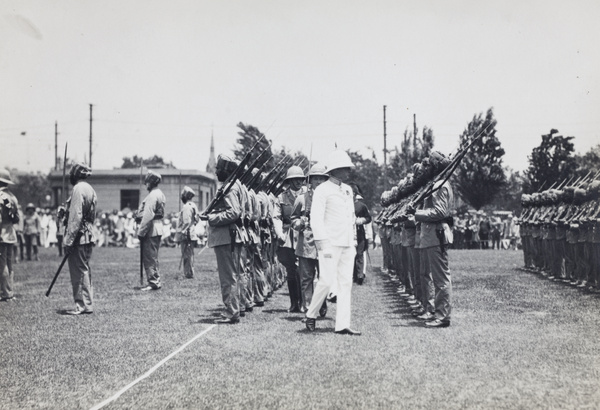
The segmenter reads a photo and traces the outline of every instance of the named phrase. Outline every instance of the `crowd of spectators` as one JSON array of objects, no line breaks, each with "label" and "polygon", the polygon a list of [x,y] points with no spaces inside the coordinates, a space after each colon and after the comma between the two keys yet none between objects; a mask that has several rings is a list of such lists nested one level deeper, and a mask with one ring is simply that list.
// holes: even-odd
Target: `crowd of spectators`
[{"label": "crowd of spectators", "polygon": [[454,216],[453,221],[453,226],[454,242],[452,246],[455,249],[511,249],[515,250],[521,248],[519,232],[518,218],[511,213],[493,214],[488,214],[483,211],[473,211],[460,214]]},{"label": "crowd of spectators", "polygon": [[[94,226],[97,231],[95,232],[97,240],[96,247],[123,247],[134,248],[139,247],[139,241],[136,235],[136,224],[133,212],[127,208],[121,211],[115,210],[111,212],[98,212]],[[164,227],[161,242],[161,247],[176,247],[175,236],[179,213],[174,211],[173,213],[167,214],[163,220]],[[198,239],[198,246],[204,246],[207,239],[206,222],[201,221],[197,223],[195,228]]]},{"label": "crowd of spectators", "polygon": [[[39,260],[38,248],[57,248],[58,256],[63,256],[62,240],[64,227],[61,225],[57,209],[37,207],[31,203],[26,206],[24,211],[19,208],[20,222],[15,226],[18,240],[14,254],[15,262],[26,261],[35,261]],[[95,235],[98,239],[96,247],[120,247],[135,248],[139,247],[139,241],[136,235],[137,226],[132,212],[128,207],[121,211],[115,210],[108,212],[98,211],[94,225]],[[163,223],[169,229],[164,229],[161,246],[176,247],[177,245],[174,239],[178,218],[178,211],[165,216]],[[197,246],[205,246],[207,238],[206,224],[203,220],[196,224],[196,232],[198,239]]]}]

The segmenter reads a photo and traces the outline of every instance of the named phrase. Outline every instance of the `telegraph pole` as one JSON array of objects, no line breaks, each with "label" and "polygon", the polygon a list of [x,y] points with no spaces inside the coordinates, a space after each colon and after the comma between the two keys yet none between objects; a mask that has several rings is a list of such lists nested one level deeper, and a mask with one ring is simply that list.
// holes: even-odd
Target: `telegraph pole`
[{"label": "telegraph pole", "polygon": [[55,170],[57,170],[59,169],[58,152],[57,135],[58,137],[57,125],[57,121],[55,121]]},{"label": "telegraph pole", "polygon": [[388,181],[387,180],[387,145],[386,124],[386,105],[384,105],[383,108],[383,126],[384,146],[383,150],[384,166],[383,173],[384,181],[384,185],[383,183],[384,190],[387,190]]},{"label": "telegraph pole", "polygon": [[93,122],[92,113],[93,105],[91,104],[89,104],[90,112],[90,124],[89,143],[89,167],[92,168],[92,120]]}]

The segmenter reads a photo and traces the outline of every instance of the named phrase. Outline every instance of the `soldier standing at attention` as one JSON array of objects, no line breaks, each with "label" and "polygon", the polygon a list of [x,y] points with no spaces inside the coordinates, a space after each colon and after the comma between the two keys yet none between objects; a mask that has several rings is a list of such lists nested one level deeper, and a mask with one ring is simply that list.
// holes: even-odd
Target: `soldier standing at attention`
[{"label": "soldier standing at attention", "polygon": [[143,201],[137,212],[137,219],[139,223],[137,236],[140,242],[143,263],[147,278],[148,284],[139,289],[145,291],[154,290],[158,290],[162,287],[159,269],[159,265],[158,254],[163,233],[163,220],[166,200],[165,196],[158,186],[162,179],[160,174],[149,170],[145,178],[145,184],[149,193]]},{"label": "soldier standing at attention", "polygon": [[[325,167],[317,163],[310,168],[308,175],[307,191],[297,197],[291,217],[292,223],[292,228],[297,231],[298,238],[295,253],[299,261],[299,271],[301,278],[301,310],[306,311],[308,306],[311,302],[314,291],[314,283],[318,268],[317,250],[314,241],[312,229],[310,226],[310,210],[312,206],[312,200],[314,193],[314,189],[329,178]],[[321,317],[325,317],[327,310],[327,305],[325,300],[319,312]]]},{"label": "soldier standing at attention", "polygon": [[5,169],[0,169],[0,300],[5,301],[14,300],[13,285],[14,278],[13,263],[13,248],[17,242],[17,238],[15,226],[19,221],[20,218],[17,199],[12,193],[7,190],[8,186],[14,184],[11,179],[9,171]]},{"label": "soldier standing at attention", "polygon": [[183,205],[181,212],[178,219],[177,224],[175,239],[180,245],[185,277],[190,279],[194,277],[194,268],[193,264],[194,248],[194,244],[197,240],[195,229],[198,216],[198,211],[196,205],[192,200],[196,193],[190,187],[185,186],[181,193],[181,198]]},{"label": "soldier standing at attention", "polygon": [[372,219],[367,206],[363,201],[362,193],[359,186],[353,183],[352,188],[354,195],[354,203],[356,219],[355,222],[356,226],[357,244],[353,275],[353,282],[362,285],[365,279],[364,266],[365,265],[364,254],[368,247],[367,235],[364,227],[371,223]]},{"label": "soldier standing at attention", "polygon": [[92,228],[96,217],[96,210],[97,196],[91,185],[84,181],[91,175],[91,169],[82,164],[76,164],[71,168],[69,176],[73,189],[72,193],[66,204],[66,227],[64,237],[64,252],[68,257],[68,261],[75,304],[75,310],[65,312],[71,315],[89,314],[93,313],[93,291],[90,265],[89,265],[95,240]]},{"label": "soldier standing at attention", "polygon": [[[234,324],[239,322],[240,312],[240,295],[239,282],[241,278],[241,261],[242,239],[237,226],[242,215],[243,199],[242,187],[240,181],[236,180],[229,191],[217,202],[215,208],[207,215],[202,214],[200,218],[208,221],[208,242],[207,246],[214,249],[216,257],[223,302],[227,313],[222,314],[222,318],[214,321],[219,324]],[[220,183],[224,183],[237,167],[236,162],[225,156],[219,155],[216,167],[216,176]]]},{"label": "soldier standing at attention", "polygon": [[[454,202],[452,188],[449,182],[438,181],[433,188],[435,192],[424,199],[424,208],[418,210],[410,209],[406,212],[414,214],[410,219],[421,223],[420,242],[422,258],[426,258],[426,267],[431,273],[435,290],[435,311],[434,316],[424,323],[428,327],[450,327],[452,287],[448,259],[447,248],[452,242],[452,234],[447,220],[452,216],[452,207]],[[444,155],[438,152],[432,152],[428,166],[434,167],[438,172],[446,167],[447,161]]]},{"label": "soldier standing at attention", "polygon": [[295,201],[301,190],[305,177],[302,169],[298,166],[291,166],[288,170],[284,182],[284,190],[278,197],[274,211],[273,219],[275,230],[277,234],[279,242],[279,247],[277,250],[277,257],[281,264],[285,267],[290,299],[290,307],[287,312],[294,313],[306,313],[302,308],[301,281],[297,265],[297,258],[295,254],[295,248],[297,240],[291,227],[291,217],[292,211]]},{"label": "soldier standing at attention", "polygon": [[331,177],[316,188],[313,197],[310,219],[318,254],[320,277],[315,289],[314,294],[306,315],[306,328],[311,332],[315,330],[317,313],[320,309],[332,286],[337,286],[337,303],[335,327],[335,334],[360,335],[361,333],[350,328],[352,276],[356,250],[355,217],[354,202],[352,189],[344,182],[348,180],[353,163],[348,155],[343,151],[336,150],[328,156],[327,172]]}]

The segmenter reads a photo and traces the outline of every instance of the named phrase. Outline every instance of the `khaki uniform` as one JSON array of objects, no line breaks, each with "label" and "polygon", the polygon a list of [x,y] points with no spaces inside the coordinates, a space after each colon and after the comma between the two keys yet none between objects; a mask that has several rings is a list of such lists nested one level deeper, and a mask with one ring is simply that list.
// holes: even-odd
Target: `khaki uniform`
[{"label": "khaki uniform", "polygon": [[65,247],[74,247],[68,258],[68,260],[74,299],[78,309],[88,312],[93,312],[93,286],[90,265],[93,247],[96,240],[93,231],[93,224],[95,219],[97,196],[91,185],[84,181],[79,181],[74,185],[71,197],[67,201],[66,205],[67,213],[67,222],[64,238]]},{"label": "khaki uniform", "polygon": [[148,283],[153,288],[158,289],[162,287],[159,269],[159,263],[158,256],[161,240],[163,233],[163,222],[166,199],[162,191],[158,188],[153,188],[146,197],[141,204],[137,214],[141,217],[137,235],[140,239],[140,243],[142,255],[142,260]]},{"label": "khaki uniform", "polygon": [[435,318],[444,321],[449,321],[451,317],[451,308],[452,288],[450,272],[448,264],[447,246],[452,242],[452,234],[448,224],[443,220],[451,215],[451,207],[453,203],[453,193],[451,185],[447,182],[440,186],[434,186],[435,192],[424,200],[424,208],[416,211],[415,216],[416,221],[421,222],[420,245],[422,252],[422,258],[426,258],[426,263],[422,264],[431,274],[435,290]]},{"label": "khaki uniform", "polygon": [[14,283],[14,274],[12,260],[13,262],[12,252],[14,247],[17,242],[17,238],[15,226],[9,217],[9,212],[18,212],[18,203],[16,197],[4,188],[0,188],[0,193],[0,297],[4,299],[10,299],[14,297],[13,289]]}]

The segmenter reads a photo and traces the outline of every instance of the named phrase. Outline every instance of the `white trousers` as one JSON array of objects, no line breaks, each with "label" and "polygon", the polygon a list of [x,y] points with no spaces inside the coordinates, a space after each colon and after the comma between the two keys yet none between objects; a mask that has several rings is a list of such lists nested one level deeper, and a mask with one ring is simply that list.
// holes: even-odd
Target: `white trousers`
[{"label": "white trousers", "polygon": [[337,292],[335,331],[339,331],[350,327],[351,313],[351,295],[353,268],[356,251],[354,247],[347,247],[330,246],[319,252],[318,258],[319,262],[319,279],[316,285],[312,299],[309,307],[306,316],[310,318],[316,318],[323,303],[331,289],[335,288]]}]

